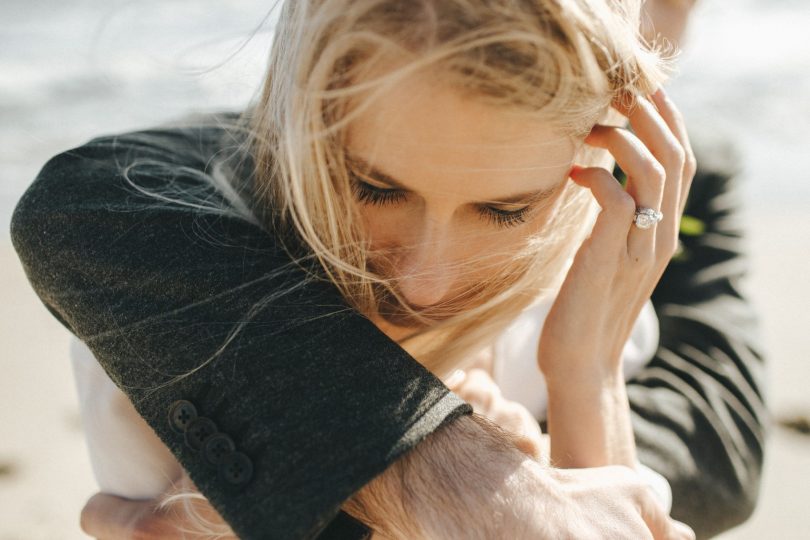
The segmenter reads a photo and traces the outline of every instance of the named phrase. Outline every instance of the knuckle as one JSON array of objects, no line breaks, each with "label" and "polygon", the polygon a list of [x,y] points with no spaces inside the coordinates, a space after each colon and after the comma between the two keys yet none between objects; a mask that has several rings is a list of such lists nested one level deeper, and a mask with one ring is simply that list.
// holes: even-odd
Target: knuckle
[{"label": "knuckle", "polygon": [[690,150],[685,152],[684,165],[684,170],[687,176],[690,178],[694,176],[696,172],[697,168],[697,161],[693,152]]},{"label": "knuckle", "polygon": [[634,215],[636,208],[636,203],[632,196],[625,192],[622,191],[617,193],[614,205],[616,213],[621,215],[623,217],[631,217]]},{"label": "knuckle", "polygon": [[679,168],[684,166],[686,161],[686,151],[677,140],[672,140],[668,146],[666,153],[669,163]]},{"label": "knuckle", "polygon": [[678,126],[683,127],[685,124],[685,119],[683,114],[679,108],[670,100],[665,103],[667,103],[670,113],[674,121]]},{"label": "knuckle", "polygon": [[668,262],[675,254],[678,250],[679,246],[679,238],[677,232],[676,233],[667,235],[664,237],[663,244],[661,248],[665,257],[665,262]]},{"label": "knuckle", "polygon": [[647,162],[647,166],[646,175],[650,180],[655,182],[661,184],[665,181],[666,177],[666,172],[664,167],[661,163],[656,160],[652,160]]}]

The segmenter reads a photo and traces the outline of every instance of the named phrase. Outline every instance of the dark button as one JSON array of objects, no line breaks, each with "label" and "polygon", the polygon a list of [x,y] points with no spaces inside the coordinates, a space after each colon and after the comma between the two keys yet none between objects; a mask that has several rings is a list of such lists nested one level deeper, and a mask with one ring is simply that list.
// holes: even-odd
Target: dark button
[{"label": "dark button", "polygon": [[219,432],[212,435],[205,440],[202,449],[203,454],[206,460],[213,465],[217,465],[222,462],[224,458],[235,450],[235,445],[232,439],[224,433]]},{"label": "dark button", "polygon": [[252,477],[253,471],[253,464],[249,457],[243,453],[237,451],[229,454],[224,458],[219,467],[220,474],[226,482],[235,486],[242,486],[249,482]]},{"label": "dark button", "polygon": [[196,407],[190,402],[186,400],[177,400],[170,406],[168,416],[170,425],[174,431],[183,434],[190,423],[198,417]]},{"label": "dark button", "polygon": [[194,450],[199,450],[202,446],[208,437],[218,432],[216,424],[208,418],[200,416],[191,422],[187,427],[185,434],[185,441],[187,445]]}]

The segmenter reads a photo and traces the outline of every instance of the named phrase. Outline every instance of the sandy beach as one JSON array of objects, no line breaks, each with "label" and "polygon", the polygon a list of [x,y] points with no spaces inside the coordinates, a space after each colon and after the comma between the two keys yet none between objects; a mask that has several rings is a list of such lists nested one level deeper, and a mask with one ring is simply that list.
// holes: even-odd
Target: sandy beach
[{"label": "sandy beach", "polygon": [[[270,35],[263,31],[247,44],[243,39],[265,15],[265,2],[241,1],[239,11],[214,0],[174,6],[169,3],[90,0],[72,5],[49,0],[35,3],[7,0],[0,26],[0,280],[0,368],[0,540],[80,539],[79,510],[96,488],[84,444],[73,378],[67,353],[69,334],[46,310],[29,286],[9,239],[8,225],[13,205],[47,159],[96,135],[152,125],[195,110],[232,109],[243,105],[257,87]],[[746,287],[761,316],[768,363],[768,401],[774,420],[769,436],[760,502],[751,521],[721,536],[722,540],[810,539],[803,518],[810,514],[810,436],[779,426],[780,419],[810,416],[810,281],[810,174],[799,158],[810,145],[810,51],[802,44],[810,18],[810,6],[794,0],[738,0],[732,10],[721,0],[702,0],[671,94],[692,124],[710,125],[730,135],[741,152],[752,272]]]}]

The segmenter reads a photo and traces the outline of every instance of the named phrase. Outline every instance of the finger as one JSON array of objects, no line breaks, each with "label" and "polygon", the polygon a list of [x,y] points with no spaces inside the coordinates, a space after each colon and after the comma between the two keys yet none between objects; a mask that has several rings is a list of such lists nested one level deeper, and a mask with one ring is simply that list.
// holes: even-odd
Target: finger
[{"label": "finger", "polygon": [[537,420],[533,418],[523,406],[516,402],[503,400],[493,421],[504,429],[518,436],[517,445],[522,451],[537,460],[542,459],[542,435]]},{"label": "finger", "polygon": [[681,144],[684,150],[684,159],[685,157],[683,177],[679,199],[679,216],[681,212],[682,214],[696,169],[696,162],[694,154],[682,114],[662,88],[661,88],[651,96],[651,98],[661,117]]},{"label": "finger", "polygon": [[676,520],[671,520],[672,527],[675,534],[672,538],[677,538],[683,540],[696,540],[696,535],[692,528],[687,525],[686,524]]},{"label": "finger", "polygon": [[522,436],[539,438],[540,433],[538,429],[533,428],[532,423],[537,424],[536,420],[533,420],[527,410],[523,406],[516,402],[502,399],[495,416],[495,421],[502,427]]},{"label": "finger", "polygon": [[455,388],[454,392],[472,405],[475,411],[490,417],[492,413],[501,397],[500,389],[497,385],[485,371],[474,367],[473,369],[467,370],[464,382]]},{"label": "finger", "polygon": [[81,511],[80,520],[80,527],[87,534],[95,538],[125,539],[133,537],[134,525],[151,501],[135,501],[103,493],[97,493],[90,498]]},{"label": "finger", "polygon": [[648,490],[641,502],[642,517],[647,525],[655,540],[694,540],[695,536],[693,531],[688,526],[669,517],[662,505],[655,499],[651,496]]},{"label": "finger", "polygon": [[[596,125],[584,141],[596,147],[607,149],[613,156],[628,178],[626,190],[636,202],[636,206],[650,208],[657,211],[661,209],[668,173],[642,140],[628,130],[619,127]],[[655,251],[656,229],[657,223],[647,230],[631,230],[628,239],[628,250],[631,254],[644,256],[651,259]]]},{"label": "finger", "polygon": [[678,225],[680,221],[680,206],[686,153],[682,143],[661,115],[655,105],[643,97],[638,97],[637,105],[629,115],[630,125],[639,137],[649,148],[666,170],[666,179],[660,211],[664,213],[664,219],[659,225],[659,229],[656,235],[658,252],[668,261],[677,244]]},{"label": "finger", "polygon": [[500,388],[485,370],[478,368],[473,368],[466,371],[465,385],[482,393],[487,393],[496,396],[500,396],[501,394]]},{"label": "finger", "polygon": [[608,150],[628,177],[626,191],[636,200],[638,204],[656,209],[660,207],[663,185],[666,173],[649,148],[635,135],[626,129],[614,126],[595,125],[585,140],[587,144]]},{"label": "finger", "polygon": [[448,376],[444,383],[452,392],[463,384],[466,378],[466,372],[460,369],[456,369],[450,376]]},{"label": "finger", "polygon": [[627,243],[629,227],[632,222],[636,207],[636,203],[632,196],[625,191],[609,171],[603,168],[595,167],[582,168],[578,166],[573,166],[570,175],[574,182],[590,190],[602,210],[597,218],[591,233],[592,246],[597,257],[611,259],[617,255],[627,256]]},{"label": "finger", "polygon": [[521,436],[514,437],[514,443],[518,450],[519,450],[536,461],[542,461],[544,458],[542,454],[542,450],[537,441]]},{"label": "finger", "polygon": [[651,494],[645,494],[646,496],[642,503],[642,518],[646,524],[655,540],[670,540],[671,534],[671,528],[669,523],[670,519],[660,504],[653,500]]},{"label": "finger", "polygon": [[687,154],[685,146],[689,140],[681,140],[681,134],[675,132],[672,125],[663,118],[655,103],[639,96],[636,107],[629,113],[630,124],[641,140],[650,147],[652,152],[665,168],[667,178],[662,201],[661,210],[664,214],[664,219],[660,225],[656,237],[658,250],[662,257],[668,261],[677,246],[678,227],[682,210],[681,206]]}]

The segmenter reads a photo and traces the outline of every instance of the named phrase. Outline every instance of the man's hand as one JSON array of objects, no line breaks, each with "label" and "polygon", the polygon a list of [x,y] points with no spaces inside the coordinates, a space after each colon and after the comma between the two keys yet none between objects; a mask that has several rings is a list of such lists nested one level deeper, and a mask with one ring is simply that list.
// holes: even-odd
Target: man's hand
[{"label": "man's hand", "polygon": [[[695,536],[688,527],[671,519],[648,487],[632,469],[617,466],[566,470],[549,468],[528,457],[516,447],[516,438],[482,416],[474,415],[457,419],[433,433],[347,501],[342,508],[372,528],[376,539],[465,539],[512,538],[516,539],[563,538],[691,539]],[[168,493],[155,500],[135,501],[101,493],[94,495],[81,512],[81,527],[88,535],[106,540],[209,538],[198,526],[203,523],[226,539],[236,539],[226,524],[185,474]],[[186,500],[197,520],[190,519],[186,506],[170,496],[179,492],[192,493],[192,498]]]},{"label": "man's hand", "polygon": [[[476,415],[456,419],[433,433],[347,501],[342,508],[374,529],[376,538],[417,540],[424,539],[556,538],[693,539],[694,535],[688,527],[669,518],[652,492],[633,470],[619,466],[562,470],[544,467],[516,448],[510,435],[484,418]],[[191,524],[182,508],[175,503],[167,509],[159,509],[159,500],[135,501],[98,493],[90,499],[82,512],[82,529],[89,535],[106,540],[203,538],[188,533]],[[214,526],[227,527],[207,501],[201,497],[191,501],[195,512]],[[194,488],[190,482],[183,489]]]},{"label": "man's hand", "polygon": [[517,449],[511,435],[483,417],[473,415],[459,418],[438,429],[353,496],[342,508],[375,530],[375,539],[489,539],[494,538],[539,539],[552,538],[691,539],[695,536],[688,527],[671,519],[652,491],[631,468],[616,466],[576,470],[562,470],[545,467]]},{"label": "man's hand", "polygon": [[[567,503],[560,505],[568,510],[567,519],[560,519],[557,513],[552,521],[556,529],[548,538],[567,538],[656,539],[678,540],[695,539],[695,534],[688,526],[670,518],[647,484],[643,482],[634,470],[623,466],[608,466],[582,469],[551,469],[558,491]],[[555,509],[546,505],[551,516]]]}]

